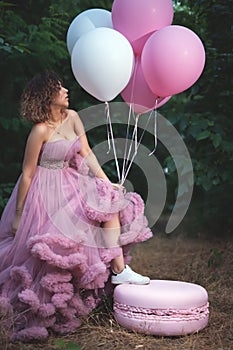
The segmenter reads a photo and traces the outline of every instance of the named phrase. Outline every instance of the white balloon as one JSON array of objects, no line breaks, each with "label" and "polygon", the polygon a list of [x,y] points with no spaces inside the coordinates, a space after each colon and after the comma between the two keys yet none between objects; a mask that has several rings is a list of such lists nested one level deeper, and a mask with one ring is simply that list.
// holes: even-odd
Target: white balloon
[{"label": "white balloon", "polygon": [[113,28],[111,12],[104,9],[93,8],[95,9],[90,9],[82,12],[74,18],[70,25],[68,29],[66,38],[67,46],[68,50],[71,56],[73,48],[76,42],[81,36],[89,31],[99,27]]},{"label": "white balloon", "polygon": [[116,97],[127,85],[131,77],[134,64],[134,55],[133,50],[128,40],[119,32],[113,29],[107,28],[97,28],[83,35],[76,43],[73,49],[71,57],[71,65],[73,73],[78,83],[89,93],[101,101],[110,101]]}]

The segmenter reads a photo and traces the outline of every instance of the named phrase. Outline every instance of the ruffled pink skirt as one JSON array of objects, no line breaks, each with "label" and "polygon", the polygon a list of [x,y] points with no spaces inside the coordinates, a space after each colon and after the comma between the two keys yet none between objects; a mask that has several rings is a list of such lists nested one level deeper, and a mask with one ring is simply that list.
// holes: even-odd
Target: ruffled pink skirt
[{"label": "ruffled pink skirt", "polygon": [[[3,213],[0,224],[0,312],[5,315],[3,325],[12,331],[11,336],[12,341],[27,341],[47,338],[49,330],[62,334],[72,332],[81,325],[83,317],[87,316],[101,301],[102,296],[112,292],[112,287],[110,281],[110,261],[123,253],[126,264],[130,261],[129,249],[132,245],[146,240],[153,236],[144,213],[144,204],[142,198],[137,194],[132,192],[125,194],[120,190],[115,190],[109,182],[90,176],[84,162],[77,153],[79,145],[76,141],[69,144],[61,142],[51,142],[41,158],[27,196],[20,224],[15,238],[12,234],[11,228],[15,210],[18,181]],[[113,244],[108,239],[102,223],[109,220],[119,212],[121,228],[121,234],[118,242]],[[56,153],[62,145],[67,148],[64,154],[64,162],[56,158]],[[51,157],[57,161],[51,163]]]}]

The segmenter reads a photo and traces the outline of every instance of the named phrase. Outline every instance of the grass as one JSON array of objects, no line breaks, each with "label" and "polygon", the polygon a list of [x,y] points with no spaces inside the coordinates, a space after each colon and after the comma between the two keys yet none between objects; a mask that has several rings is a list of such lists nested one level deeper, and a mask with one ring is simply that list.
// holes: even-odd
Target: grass
[{"label": "grass", "polygon": [[0,350],[94,350],[98,349],[107,350],[130,350],[134,349],[163,350],[233,350],[233,277],[232,273],[233,259],[233,243],[231,239],[201,238],[190,239],[181,234],[174,234],[168,237],[163,234],[159,234],[148,241],[138,245],[133,249],[131,266],[138,272],[149,275],[153,279],[166,279],[177,280],[201,284],[208,291],[210,306],[210,317],[208,326],[198,333],[181,337],[160,337],[142,334],[127,330],[118,325],[114,318],[111,298],[106,299],[96,310],[92,312],[82,325],[75,333],[62,337],[51,334],[48,340],[42,343],[31,343],[27,344],[19,343],[13,344],[9,342],[6,329],[1,327],[1,333]]}]

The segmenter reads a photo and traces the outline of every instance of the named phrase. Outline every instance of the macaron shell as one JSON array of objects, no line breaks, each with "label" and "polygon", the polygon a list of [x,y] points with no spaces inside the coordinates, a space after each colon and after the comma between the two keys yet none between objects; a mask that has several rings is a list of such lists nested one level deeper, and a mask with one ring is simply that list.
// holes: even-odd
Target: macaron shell
[{"label": "macaron shell", "polygon": [[141,285],[125,284],[119,285],[115,288],[114,293],[114,300],[129,305],[143,307],[148,308],[177,308],[179,309],[202,306],[208,301],[208,295],[205,289],[199,285],[191,283],[177,281],[165,280],[151,280],[150,284],[146,285]]},{"label": "macaron shell", "polygon": [[172,336],[183,335],[197,332],[207,326],[209,317],[208,300],[208,295],[206,290],[201,286],[196,284],[178,281],[160,280],[151,280],[150,285],[143,285],[123,284],[115,287],[114,294],[114,315],[119,324],[128,329],[150,334],[166,336]]}]

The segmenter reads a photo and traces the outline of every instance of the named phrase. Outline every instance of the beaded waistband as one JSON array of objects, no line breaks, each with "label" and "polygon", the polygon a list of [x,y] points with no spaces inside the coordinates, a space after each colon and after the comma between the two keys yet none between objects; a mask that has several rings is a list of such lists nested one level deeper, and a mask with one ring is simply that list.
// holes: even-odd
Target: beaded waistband
[{"label": "beaded waistband", "polygon": [[47,160],[49,161],[43,160],[45,161],[41,161],[38,165],[42,167],[44,167],[50,169],[63,169],[68,167],[69,166],[68,161],[58,160]]}]

